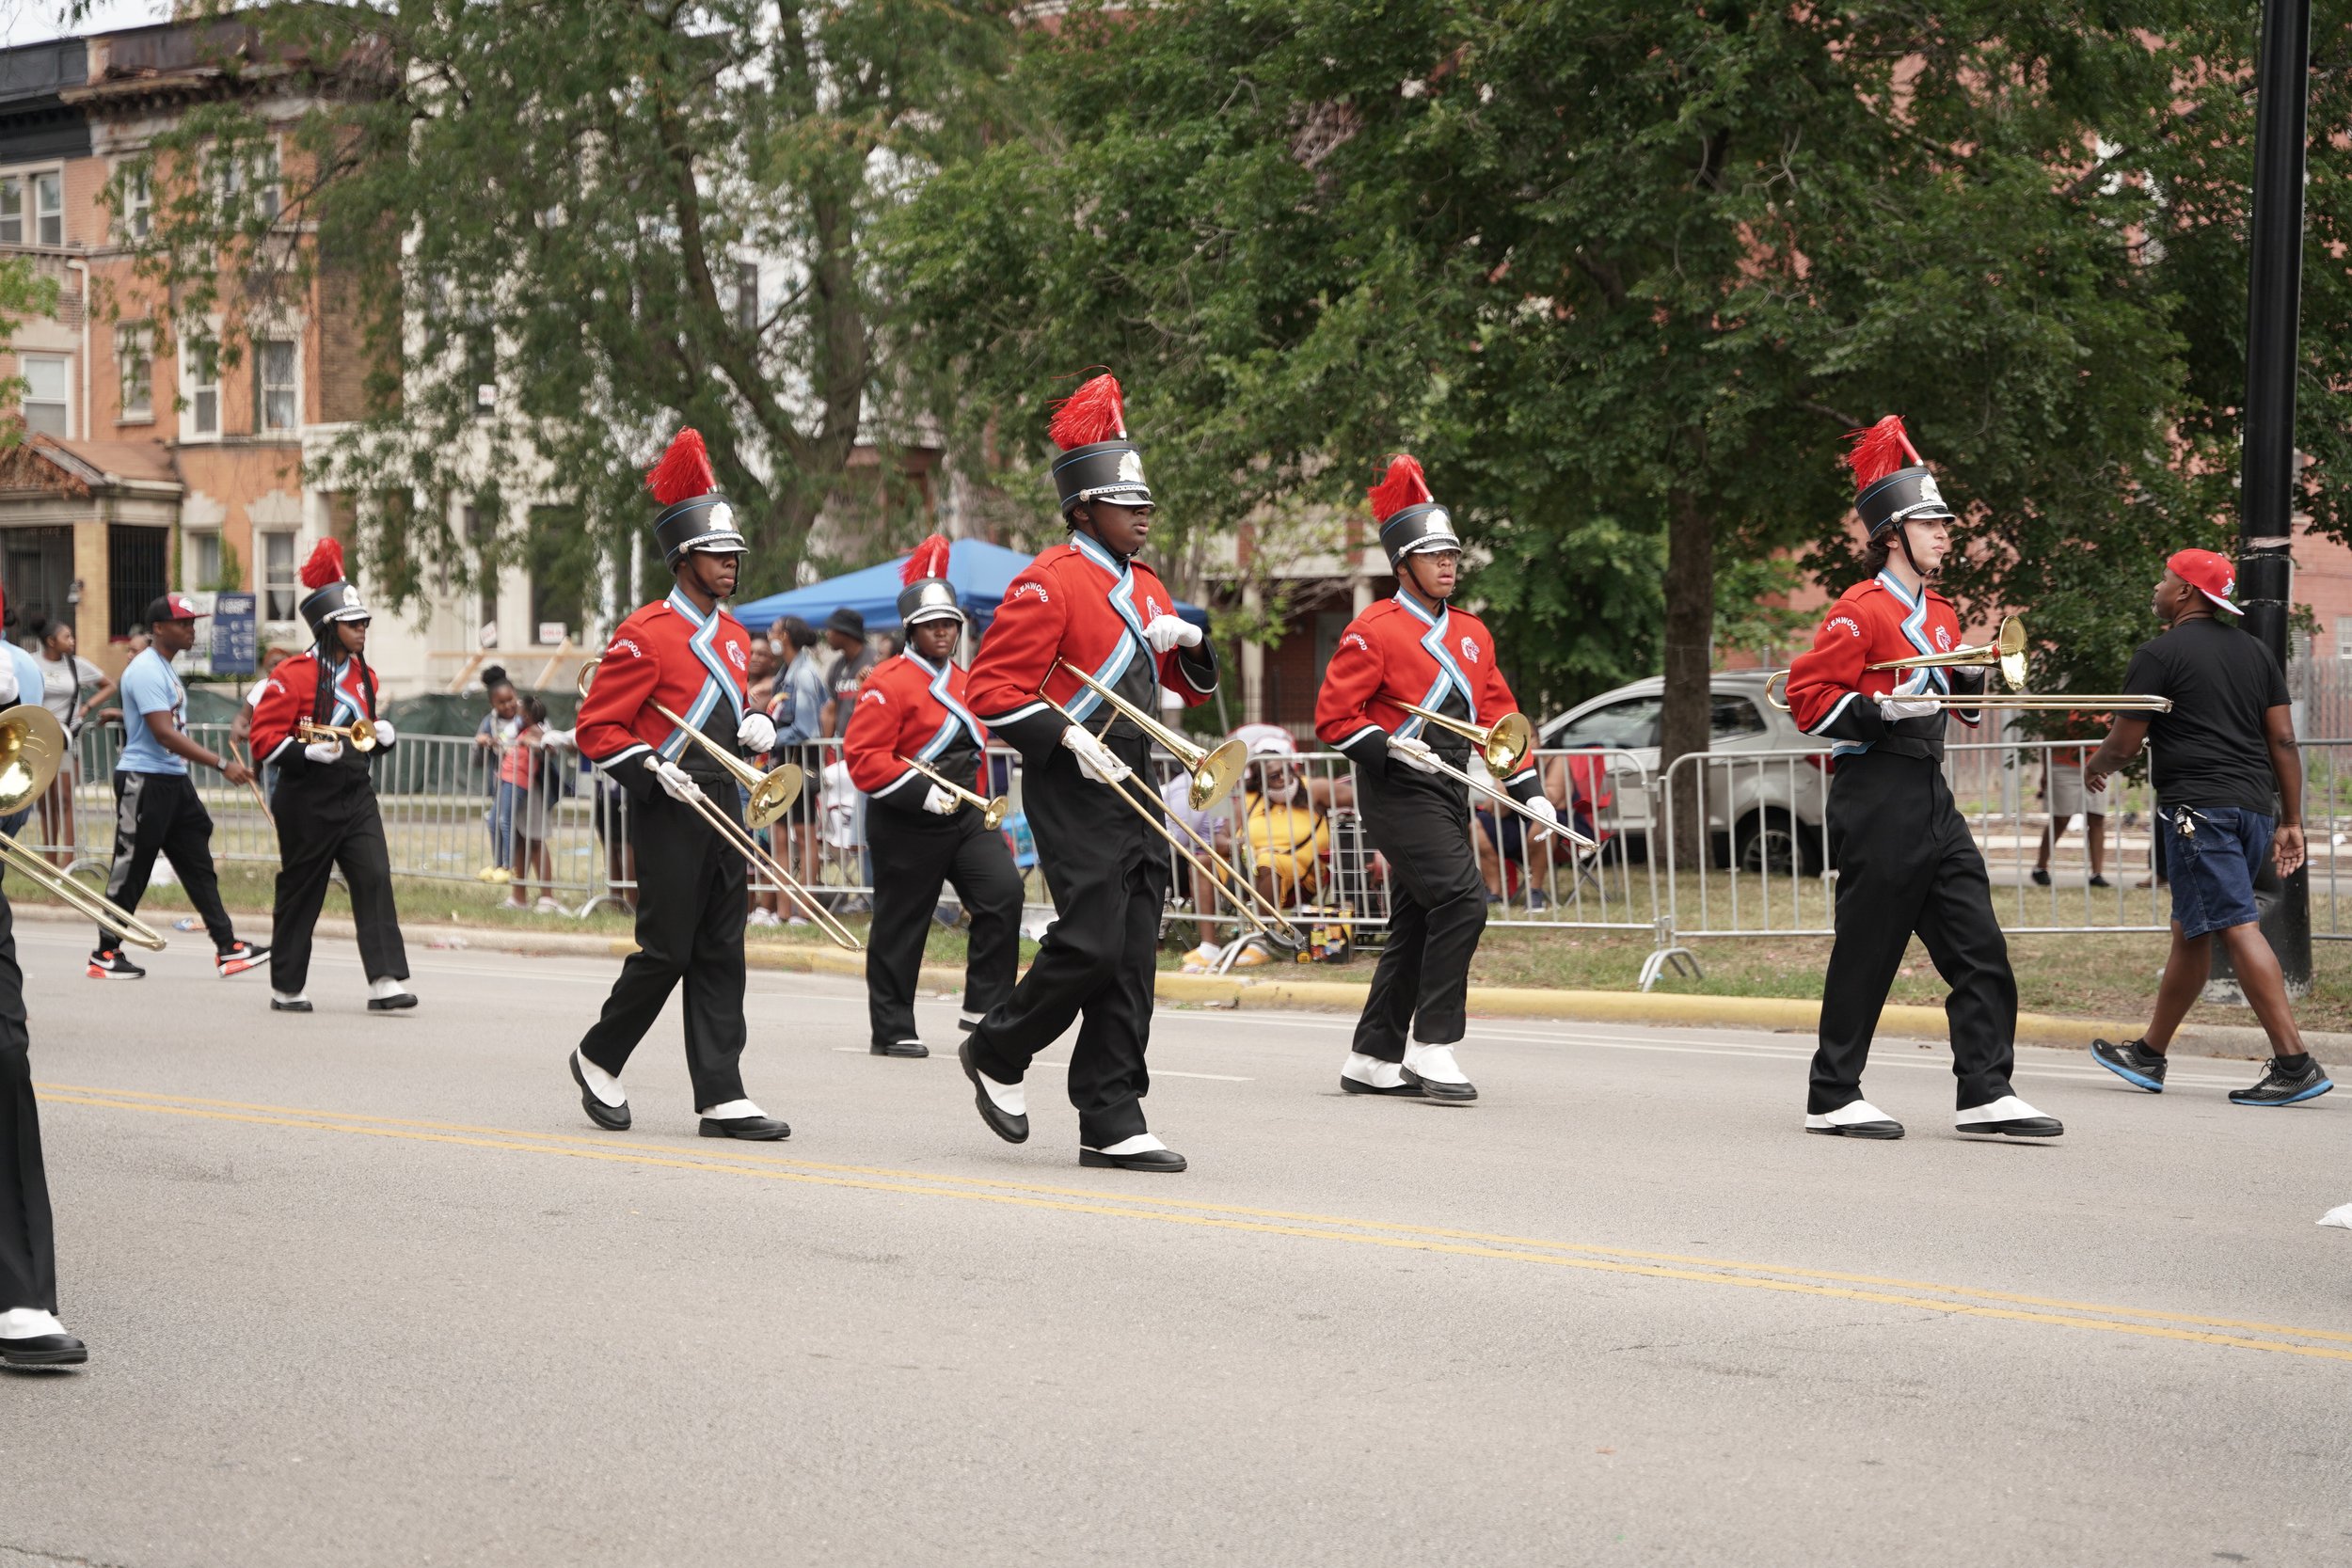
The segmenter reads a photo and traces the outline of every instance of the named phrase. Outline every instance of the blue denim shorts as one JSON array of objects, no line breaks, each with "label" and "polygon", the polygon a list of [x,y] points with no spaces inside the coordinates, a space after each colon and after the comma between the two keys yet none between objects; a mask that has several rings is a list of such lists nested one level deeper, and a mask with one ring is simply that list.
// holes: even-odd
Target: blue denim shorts
[{"label": "blue denim shorts", "polygon": [[2272,817],[2237,807],[2164,807],[2158,815],[2165,865],[2171,888],[2173,919],[2185,938],[2193,939],[2259,919],[2252,885],[2269,854],[2276,821]]}]

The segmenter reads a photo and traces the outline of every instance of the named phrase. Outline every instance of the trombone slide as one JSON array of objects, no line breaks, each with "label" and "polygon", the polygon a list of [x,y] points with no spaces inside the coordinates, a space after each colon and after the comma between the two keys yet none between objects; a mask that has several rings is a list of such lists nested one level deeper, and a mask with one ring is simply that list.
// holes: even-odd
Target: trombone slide
[{"label": "trombone slide", "polygon": [[1008,797],[987,798],[960,784],[918,760],[898,753],[897,760],[952,794],[964,803],[980,811],[984,826],[991,830],[998,828],[1010,810],[1010,802]]}]

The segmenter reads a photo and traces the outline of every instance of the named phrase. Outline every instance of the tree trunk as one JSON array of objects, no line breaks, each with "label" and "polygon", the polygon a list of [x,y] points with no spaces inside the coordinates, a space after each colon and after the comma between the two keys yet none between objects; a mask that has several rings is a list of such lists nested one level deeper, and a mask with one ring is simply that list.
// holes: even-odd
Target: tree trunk
[{"label": "tree trunk", "polygon": [[[1711,640],[1714,607],[1712,521],[1697,496],[1678,487],[1668,494],[1668,543],[1664,599],[1664,695],[1661,727],[1661,778],[1679,756],[1709,750],[1711,704]],[[1694,764],[1677,776],[1673,809],[1675,815],[1674,864],[1684,871],[1697,868],[1708,843],[1707,823],[1701,801],[1698,774],[1706,765]]]}]

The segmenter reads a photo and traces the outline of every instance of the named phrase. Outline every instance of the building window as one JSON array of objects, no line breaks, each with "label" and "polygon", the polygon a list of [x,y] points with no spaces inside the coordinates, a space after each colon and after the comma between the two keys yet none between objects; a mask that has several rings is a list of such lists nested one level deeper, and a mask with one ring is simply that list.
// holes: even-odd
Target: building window
[{"label": "building window", "polygon": [[223,561],[222,535],[215,531],[189,531],[185,536],[187,552],[183,564],[185,580],[200,591],[220,588]]},{"label": "building window", "polygon": [[183,421],[183,439],[214,439],[220,435],[220,389],[216,349],[212,345],[182,341],[182,375],[186,412]]},{"label": "building window", "polygon": [[531,622],[541,644],[560,644],[566,636],[581,636],[597,559],[594,538],[579,507],[537,506],[530,511],[524,560],[530,574],[532,606]]},{"label": "building window", "polygon": [[256,358],[257,387],[257,404],[260,414],[260,429],[263,432],[293,432],[299,424],[299,403],[297,383],[298,343],[289,340],[270,340],[260,342]]},{"label": "building window", "polygon": [[264,619],[275,622],[292,621],[296,616],[298,593],[295,533],[285,531],[273,531],[261,534],[261,549]]},{"label": "building window", "polygon": [[143,169],[128,177],[123,193],[124,219],[129,235],[135,240],[143,240],[150,236],[151,226],[151,189],[149,172]]},{"label": "building window", "polygon": [[63,245],[62,174],[55,172],[35,175],[32,180],[39,241],[43,245]]},{"label": "building window", "polygon": [[249,183],[254,193],[255,202],[262,216],[274,222],[280,214],[281,197],[278,153],[275,143],[238,157],[226,158],[219,166],[218,181],[224,207],[230,206]]},{"label": "building window", "polygon": [[152,419],[152,324],[141,322],[119,325],[117,328],[117,348],[120,378],[120,418],[125,420],[149,420]]},{"label": "building window", "polygon": [[759,268],[755,261],[738,261],[735,294],[735,318],[738,330],[746,333],[756,333],[759,324]]},{"label": "building window", "polygon": [[33,174],[0,177],[0,243],[21,245],[30,242],[53,246],[63,244],[62,180],[59,172],[50,171]]},{"label": "building window", "polygon": [[27,355],[20,357],[20,372],[24,383],[23,405],[27,431],[60,437],[71,436],[68,362],[63,356]]},{"label": "building window", "polygon": [[2336,639],[2336,656],[2339,660],[2352,660],[2352,617],[2339,616],[2335,620]]}]

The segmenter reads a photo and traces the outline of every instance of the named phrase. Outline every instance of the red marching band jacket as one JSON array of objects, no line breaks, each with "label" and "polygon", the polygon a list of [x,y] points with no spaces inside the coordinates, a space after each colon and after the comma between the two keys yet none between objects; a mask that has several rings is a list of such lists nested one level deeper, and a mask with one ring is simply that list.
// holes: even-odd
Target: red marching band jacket
[{"label": "red marching band jacket", "polygon": [[[1450,752],[1463,742],[1439,745],[1442,728],[1424,736],[1428,721],[1405,710],[1404,702],[1467,717],[1470,722],[1487,725],[1518,706],[1495,657],[1492,635],[1473,615],[1447,607],[1433,612],[1403,590],[1363,611],[1343,632],[1317,698],[1316,735],[1375,778],[1388,776],[1388,737],[1422,738]],[[1528,800],[1542,789],[1532,752],[1503,784],[1516,799]]]},{"label": "red marching band jacket", "polygon": [[[359,718],[375,718],[375,673],[356,657],[348,659],[333,673],[324,720],[316,713],[320,662],[316,650],[283,659],[265,680],[250,721],[249,742],[255,763],[275,763],[282,768],[314,769],[320,766],[310,762],[298,738],[302,720],[310,719],[334,726],[348,726]],[[367,759],[347,743],[335,768],[355,763],[364,774]]]},{"label": "red marching band jacket", "polygon": [[1042,551],[1013,579],[975,658],[968,679],[969,705],[980,720],[1025,754],[1057,743],[1067,722],[1038,696],[1041,689],[1083,721],[1095,714],[1103,700],[1069,671],[1056,668],[1057,658],[1083,669],[1107,686],[1117,686],[1137,657],[1155,662],[1157,684],[1179,694],[1188,706],[1203,703],[1216,690],[1216,663],[1211,643],[1153,655],[1143,630],[1160,615],[1173,613],[1176,600],[1151,568],[1132,560],[1123,563],[1088,535],[1073,533],[1070,543]]},{"label": "red marching band jacket", "polygon": [[[1833,756],[1857,755],[1892,737],[1939,742],[1945,727],[1942,717],[1888,722],[1875,699],[1887,693],[1970,692],[1983,689],[1981,669],[1867,670],[1868,664],[1950,650],[1961,644],[1959,621],[1950,602],[1929,588],[1915,595],[1889,572],[1851,587],[1827,609],[1811,647],[1793,659],[1785,692],[1792,717],[1804,733],[1834,741]],[[1977,710],[1960,710],[1957,717],[1973,727],[1979,719]]]},{"label": "red marching band jacket", "polygon": [[976,787],[977,763],[986,745],[987,730],[966,705],[967,674],[951,660],[934,668],[911,651],[879,664],[866,674],[843,737],[844,753],[852,783],[871,800],[919,811],[932,781],[899,759],[912,757],[966,787]]},{"label": "red marching band jacket", "polygon": [[657,755],[707,778],[718,773],[718,766],[648,704],[660,702],[730,753],[739,754],[735,736],[746,708],[749,639],[743,627],[722,606],[705,617],[681,589],[633,612],[615,629],[579,712],[575,739],[580,751],[642,802],[658,787],[645,767]]}]

